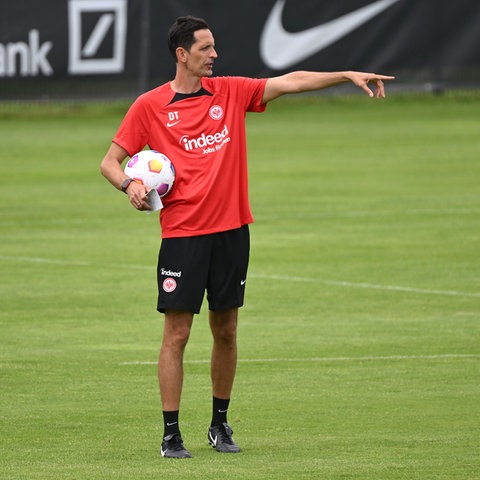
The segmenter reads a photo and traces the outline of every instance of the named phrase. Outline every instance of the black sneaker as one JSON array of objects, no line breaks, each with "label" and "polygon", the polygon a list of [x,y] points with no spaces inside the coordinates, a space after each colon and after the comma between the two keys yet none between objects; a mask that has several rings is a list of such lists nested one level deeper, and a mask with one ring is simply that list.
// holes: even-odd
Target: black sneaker
[{"label": "black sneaker", "polygon": [[209,428],[208,437],[209,444],[219,452],[226,453],[236,453],[240,452],[240,448],[237,445],[232,438],[233,431],[227,422],[217,426],[213,426]]},{"label": "black sneaker", "polygon": [[191,454],[186,449],[181,438],[180,434],[176,433],[177,434],[172,434],[165,437],[162,442],[160,452],[163,457],[170,458],[191,458]]}]

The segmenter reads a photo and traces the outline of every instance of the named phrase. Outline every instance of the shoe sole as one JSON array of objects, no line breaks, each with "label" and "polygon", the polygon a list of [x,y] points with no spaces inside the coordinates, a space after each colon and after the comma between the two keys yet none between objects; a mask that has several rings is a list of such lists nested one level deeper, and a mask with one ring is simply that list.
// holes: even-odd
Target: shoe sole
[{"label": "shoe sole", "polygon": [[192,458],[192,456],[188,453],[189,454],[184,454],[176,456],[177,455],[173,455],[163,454],[161,451],[161,456],[164,458],[182,459],[188,458]]}]

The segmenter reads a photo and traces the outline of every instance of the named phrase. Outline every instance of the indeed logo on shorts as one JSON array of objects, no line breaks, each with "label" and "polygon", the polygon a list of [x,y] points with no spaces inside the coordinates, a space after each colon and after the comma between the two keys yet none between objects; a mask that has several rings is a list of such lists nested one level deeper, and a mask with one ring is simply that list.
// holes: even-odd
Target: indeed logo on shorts
[{"label": "indeed logo on shorts", "polygon": [[181,277],[182,272],[175,272],[168,270],[163,269],[165,268],[161,268],[160,273],[161,275],[166,276],[173,277],[177,277],[177,278]]}]

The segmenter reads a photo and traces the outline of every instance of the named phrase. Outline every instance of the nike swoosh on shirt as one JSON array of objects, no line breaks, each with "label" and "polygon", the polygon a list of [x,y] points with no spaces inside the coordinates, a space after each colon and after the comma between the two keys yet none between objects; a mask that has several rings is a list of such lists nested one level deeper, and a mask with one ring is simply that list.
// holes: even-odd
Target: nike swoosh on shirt
[{"label": "nike swoosh on shirt", "polygon": [[263,61],[268,67],[279,70],[290,67],[315,54],[329,46],[359,27],[400,0],[378,0],[366,6],[315,27],[296,33],[287,32],[282,23],[282,14],[286,0],[277,0],[266,21],[260,40],[260,53]]}]

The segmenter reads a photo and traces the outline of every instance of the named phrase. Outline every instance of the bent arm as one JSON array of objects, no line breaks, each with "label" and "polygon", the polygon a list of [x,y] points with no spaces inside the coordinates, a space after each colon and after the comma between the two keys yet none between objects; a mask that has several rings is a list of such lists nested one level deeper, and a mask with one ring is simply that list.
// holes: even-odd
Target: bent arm
[{"label": "bent arm", "polygon": [[100,169],[103,176],[115,187],[120,191],[122,182],[129,177],[124,172],[121,165],[124,160],[128,156],[128,152],[122,147],[116,143],[112,143],[100,165]]},{"label": "bent arm", "polygon": [[[338,72],[319,72],[297,71],[280,76],[269,78],[266,83],[262,103],[266,103],[283,95],[319,90],[350,81],[363,90],[371,97],[385,97],[385,92],[383,80],[392,80],[396,77],[370,73],[350,71]],[[374,84],[375,88],[375,93],[367,86],[370,82]]]},{"label": "bent arm", "polygon": [[[129,156],[128,152],[122,147],[115,143],[112,143],[104,158],[101,163],[100,168],[102,175],[116,188],[120,191],[123,181],[129,178],[123,171],[122,164],[126,157]],[[148,204],[147,195],[150,187],[148,187],[135,181],[130,183],[126,190],[130,203],[138,210],[151,210],[151,206]]]}]

